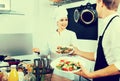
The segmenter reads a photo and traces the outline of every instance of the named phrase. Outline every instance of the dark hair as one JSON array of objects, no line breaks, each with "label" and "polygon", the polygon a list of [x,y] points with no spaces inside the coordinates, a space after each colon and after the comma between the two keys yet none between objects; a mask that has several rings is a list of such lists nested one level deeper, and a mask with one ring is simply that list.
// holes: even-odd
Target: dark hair
[{"label": "dark hair", "polygon": [[105,4],[108,9],[113,10],[117,10],[119,5],[120,0],[102,0],[104,4]]}]

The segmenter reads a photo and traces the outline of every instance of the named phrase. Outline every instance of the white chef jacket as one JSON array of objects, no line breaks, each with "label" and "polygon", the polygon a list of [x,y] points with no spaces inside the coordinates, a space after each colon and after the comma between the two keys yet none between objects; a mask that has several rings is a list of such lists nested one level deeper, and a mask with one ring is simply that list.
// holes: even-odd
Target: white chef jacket
[{"label": "white chef jacket", "polygon": [[[117,18],[114,18],[112,22],[109,24],[109,26],[106,31],[103,38],[102,44],[106,60],[109,65],[111,64],[115,64],[115,65],[120,71],[120,17],[115,17]],[[104,29],[102,29],[102,31],[103,33],[103,31],[108,23],[112,17],[116,16],[114,15],[119,15],[117,13],[115,14],[113,14],[107,17],[103,20],[102,26],[104,26]],[[101,32],[101,36],[102,34]]]},{"label": "white chef jacket", "polygon": [[[56,53],[57,47],[58,46],[68,46],[72,44],[72,45],[77,46],[78,45],[77,42],[77,38],[75,33],[69,30],[66,29],[64,30],[59,34],[57,31],[50,33],[47,39],[47,45],[45,49],[47,50],[45,51],[43,51],[44,53],[43,54],[46,53],[46,54],[50,54],[51,58],[51,60],[53,60],[59,57],[61,57],[61,55]],[[57,75],[65,77],[69,79],[74,80],[75,76],[75,74],[71,73],[62,72],[58,70],[54,70],[54,74],[58,74]],[[41,52],[42,55],[42,52],[42,51],[39,52]]]},{"label": "white chef jacket", "polygon": [[66,29],[64,30],[59,34],[55,29],[55,32],[51,32],[47,38],[46,41],[47,39],[47,43],[45,47],[43,48],[39,48],[43,50],[40,50],[41,54],[43,53],[44,54],[53,54],[54,53],[55,55],[57,47],[60,46],[68,46],[72,44],[72,45],[77,46],[78,45],[77,40],[76,34],[73,32],[69,30]]}]

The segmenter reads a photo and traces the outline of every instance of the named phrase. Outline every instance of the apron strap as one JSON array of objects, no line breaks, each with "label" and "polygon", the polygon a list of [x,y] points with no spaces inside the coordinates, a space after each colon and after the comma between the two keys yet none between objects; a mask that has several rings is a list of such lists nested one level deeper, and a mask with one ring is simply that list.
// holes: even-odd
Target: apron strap
[{"label": "apron strap", "polygon": [[116,17],[119,17],[119,15],[116,15],[112,18],[111,19],[108,23],[104,31],[103,32],[102,36],[103,36],[106,30],[110,24],[112,20]]}]

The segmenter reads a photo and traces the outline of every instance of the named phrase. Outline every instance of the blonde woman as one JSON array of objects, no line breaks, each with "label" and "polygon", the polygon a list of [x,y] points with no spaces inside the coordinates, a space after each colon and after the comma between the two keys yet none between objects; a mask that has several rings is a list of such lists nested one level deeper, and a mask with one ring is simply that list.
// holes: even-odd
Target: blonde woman
[{"label": "blonde woman", "polygon": [[[66,9],[67,8],[61,7],[59,7],[55,9],[55,14],[54,14],[56,26],[56,31],[55,29],[53,33],[52,31],[49,35],[49,37],[47,37],[47,41],[48,39],[46,47],[44,49],[44,51],[43,51],[38,48],[34,48],[33,51],[36,52],[40,52],[40,56],[42,54],[50,54],[51,61],[52,60],[53,60],[61,56],[62,55],[57,54],[56,49],[58,48],[56,47],[62,46],[66,46],[73,45],[77,46],[77,38],[75,33],[71,31],[66,29],[66,28],[68,25],[68,16],[67,18],[68,13]],[[73,74],[62,72],[55,70],[54,73],[61,76],[65,77],[69,79],[74,80],[74,74]],[[41,49],[43,49],[42,47]]]}]

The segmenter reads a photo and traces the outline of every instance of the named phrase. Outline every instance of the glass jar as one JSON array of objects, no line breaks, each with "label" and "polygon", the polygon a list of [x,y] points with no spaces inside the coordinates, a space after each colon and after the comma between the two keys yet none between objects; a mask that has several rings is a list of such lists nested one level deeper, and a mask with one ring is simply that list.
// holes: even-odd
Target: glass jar
[{"label": "glass jar", "polygon": [[27,67],[28,74],[25,75],[24,80],[25,81],[36,81],[36,77],[35,76],[32,72],[32,69],[34,68],[30,67],[28,69]]}]

